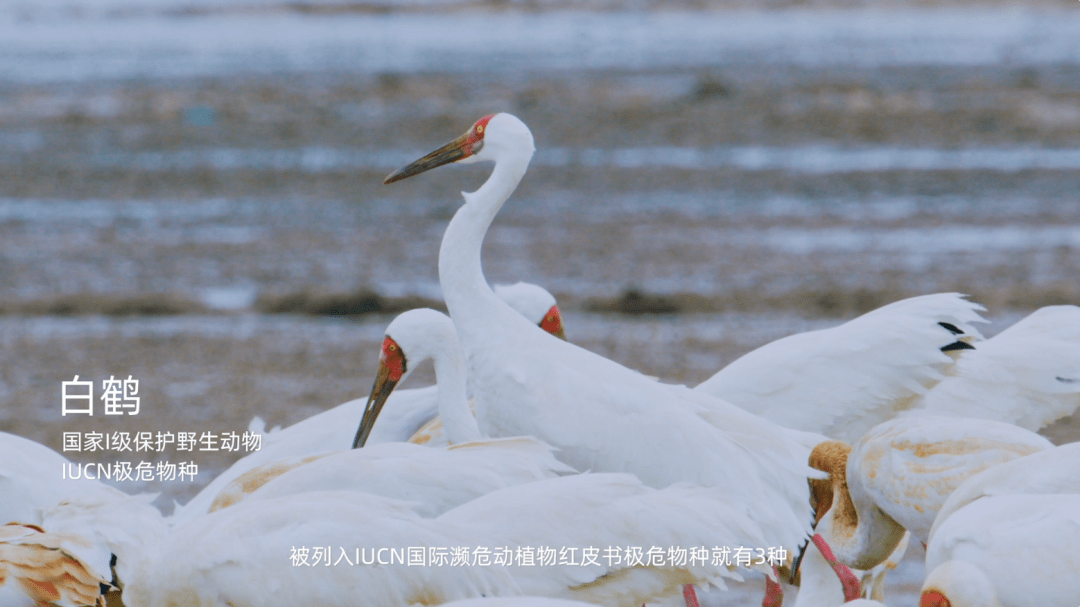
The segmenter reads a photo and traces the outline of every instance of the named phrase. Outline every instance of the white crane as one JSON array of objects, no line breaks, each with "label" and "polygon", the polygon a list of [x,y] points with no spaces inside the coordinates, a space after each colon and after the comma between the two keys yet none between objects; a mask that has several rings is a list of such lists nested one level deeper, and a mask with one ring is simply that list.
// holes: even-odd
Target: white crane
[{"label": "white crane", "polygon": [[[201,517],[181,530],[175,530],[138,572],[124,593],[125,604],[134,607],[300,604],[312,607],[339,606],[362,596],[367,607],[432,604],[471,597],[533,595],[580,600],[606,605],[675,604],[685,583],[724,585],[724,578],[741,579],[735,568],[710,559],[678,563],[666,558],[668,547],[756,546],[765,541],[759,528],[719,490],[682,485],[660,490],[645,487],[638,479],[626,474],[587,474],[549,479],[497,490],[431,520],[420,517],[408,504],[389,498],[356,492],[313,492],[239,504]],[[662,547],[665,560],[647,568],[625,557],[626,547]],[[417,547],[427,567],[390,562],[395,554],[416,554],[408,549]],[[441,553],[466,559],[456,565],[432,565],[431,555]],[[543,548],[557,551],[554,561],[545,560]],[[293,565],[305,547],[306,566]],[[526,552],[537,560],[531,564],[523,559]],[[753,564],[748,568],[761,571],[765,565]],[[387,562],[371,566],[380,557]]]},{"label": "white crane", "polygon": [[[1079,505],[1073,503],[1080,493],[1080,443],[1070,443],[991,467],[965,481],[946,499],[930,532],[927,551],[927,578],[924,584],[922,604],[927,607],[967,607],[971,605],[1002,607],[1019,604],[1051,605],[1076,603],[1080,598],[1080,586],[1067,584],[1076,578],[1071,574],[1055,576],[1060,567],[1076,569],[1080,562],[1075,556]],[[1056,494],[1069,495],[1059,506],[1047,498]],[[1014,510],[1022,510],[1019,521],[1011,517]],[[1000,499],[1013,496],[1014,500]]]},{"label": "white crane", "polygon": [[[157,494],[130,495],[106,485],[97,480],[64,478],[64,473],[71,464],[66,458],[45,446],[12,434],[0,433],[0,524],[11,522],[20,523],[24,529],[22,534],[4,541],[15,542],[9,547],[0,546],[9,562],[4,566],[27,579],[41,582],[62,574],[55,567],[77,570],[86,569],[88,574],[121,588],[145,547],[158,541],[166,534],[166,525],[159,511],[150,504]],[[62,579],[53,579],[58,591],[68,583]],[[24,531],[35,528],[43,530],[42,536]],[[71,558],[61,558],[58,549]]]},{"label": "white crane", "polygon": [[821,437],[784,429],[701,392],[663,384],[571,344],[551,338],[521,319],[494,295],[483,276],[480,256],[482,241],[491,221],[522,179],[534,151],[532,133],[519,119],[506,113],[481,118],[463,136],[388,176],[387,184],[451,162],[494,161],[491,177],[475,192],[462,194],[466,201],[451,220],[441,244],[439,263],[440,282],[474,380],[477,417],[483,431],[492,436],[533,435],[559,448],[559,458],[580,470],[631,472],[654,488],[685,481],[724,488],[748,504],[771,544],[794,551],[809,536],[810,512],[805,478],[816,474],[805,465],[810,449]]},{"label": "white crane", "polygon": [[819,518],[816,529],[830,544],[841,562],[860,569],[870,569],[886,559],[894,549],[906,529],[925,544],[934,519],[951,492],[966,479],[989,467],[1052,447],[1050,442],[1037,434],[1006,423],[944,416],[923,416],[897,419],[878,426],[852,448],[841,442],[822,443],[815,448],[811,462],[813,466],[830,474],[830,481],[811,481]]},{"label": "white crane", "polygon": [[943,380],[959,354],[974,348],[969,343],[982,337],[972,323],[985,322],[977,313],[984,308],[952,292],[910,298],[884,306],[836,327],[792,335],[773,341],[744,355],[695,388],[728,401],[784,427],[813,432],[850,443],[858,439],[872,427],[894,417],[898,412],[917,405],[921,397]]},{"label": "white crane", "polygon": [[981,498],[1001,495],[1020,494],[1058,494],[1067,493],[1080,494],[1080,441],[1045,450],[990,467],[966,480],[951,493],[940,510],[929,533],[928,545],[934,541],[935,530],[956,511]]},{"label": "white crane", "polygon": [[[267,466],[282,460],[305,457],[347,447],[353,443],[357,421],[362,417],[368,399],[356,399],[342,404],[281,430],[265,433],[260,450],[244,456],[215,478],[184,506],[177,505],[170,522],[174,525],[182,525],[209,511],[217,495],[240,476],[258,467]],[[388,412],[370,431],[369,442],[374,443],[406,441],[423,425],[437,415],[437,391],[434,385],[426,388],[396,391]],[[543,288],[529,283],[520,282],[513,285],[495,287],[497,292],[527,320],[559,336],[564,336],[562,317],[553,296]],[[261,419],[254,418],[250,430],[261,434],[264,426]]]},{"label": "white crane", "polygon": [[[738,359],[695,388],[738,405],[781,426],[821,434],[838,440],[855,441],[873,426],[914,405],[949,374],[960,353],[973,349],[971,342],[982,337],[972,323],[985,322],[977,313],[985,308],[955,293],[943,293],[910,298],[889,304],[836,327],[792,335],[761,346]],[[817,545],[809,544],[805,555],[813,561],[809,569],[803,571],[796,605],[823,605],[851,595],[847,575],[834,575]],[[900,560],[907,545],[906,536],[889,560],[878,565],[874,571],[859,572],[870,592],[880,599],[888,562]]]},{"label": "white crane", "polygon": [[111,588],[110,580],[102,577],[70,550],[74,538],[65,534],[47,533],[38,526],[10,523],[0,527],[0,605],[7,607],[37,607],[42,605],[88,606],[105,607],[105,590]]},{"label": "white crane", "polygon": [[512,285],[495,285],[493,290],[496,295],[525,318],[533,322],[545,331],[561,339],[566,340],[563,320],[555,298],[550,292],[535,284],[523,282],[519,282]]},{"label": "white crane", "polygon": [[[970,475],[1001,460],[993,458],[979,462],[973,452],[969,458],[937,452],[936,459],[949,457],[947,479],[919,473],[927,471],[915,453],[949,449],[950,432],[959,440],[977,439],[978,423],[943,419],[930,435],[923,431],[938,422],[918,420],[920,416],[944,414],[968,418],[991,419],[1035,430],[1075,410],[1080,403],[1080,381],[1071,381],[1080,376],[1080,309],[1075,306],[1052,306],[1039,310],[992,338],[978,342],[975,350],[959,350],[962,355],[943,380],[908,406],[892,424],[877,429],[864,440],[867,445],[873,442],[873,458],[885,457],[900,468],[905,480],[880,475],[871,483],[879,488],[887,510],[915,527],[916,534],[924,544],[929,540],[929,528],[945,497]],[[899,491],[922,492],[933,505],[915,504],[926,511],[919,512],[895,503]],[[878,431],[885,428],[902,436],[899,451],[890,453],[892,443]],[[1006,426],[1004,432],[1047,447],[1050,443]],[[841,591],[834,581],[825,578],[820,584],[833,586],[832,595]],[[878,462],[869,465],[879,473],[889,467]],[[889,557],[892,561],[903,555],[900,548]],[[890,415],[903,407],[891,407],[884,411]],[[1013,458],[1024,454],[1017,452],[1006,456]]]},{"label": "white crane", "polygon": [[365,492],[415,502],[417,512],[426,517],[432,517],[487,493],[505,487],[549,478],[574,470],[555,459],[547,445],[528,437],[468,441],[445,449],[436,449],[405,443],[381,443],[363,448],[287,459],[256,468],[235,479],[214,499],[210,513],[243,501],[264,500],[299,493],[328,490]]},{"label": "white crane", "polygon": [[836,559],[823,536],[819,533],[815,534],[803,553],[799,570],[801,580],[794,607],[814,607],[825,605],[845,603],[861,596],[877,601],[884,599],[885,572],[896,568],[904,557],[911,535],[905,532],[896,549],[881,563],[869,570],[852,570]]},{"label": "white crane", "polygon": [[94,479],[86,478],[64,478],[71,462],[62,455],[39,443],[10,433],[0,432],[0,525],[10,522],[41,525],[44,508],[53,506],[67,499],[89,497],[105,500],[126,497],[123,493]]},{"label": "white crane", "polygon": [[[309,456],[254,469],[234,481],[217,499],[212,510],[273,500],[298,493],[345,489],[412,501],[417,514],[432,517],[462,503],[466,504],[444,518],[465,525],[477,520],[499,525],[493,545],[505,545],[508,537],[535,548],[537,543],[579,549],[591,546],[619,552],[625,547],[660,534],[650,546],[663,539],[666,547],[702,548],[705,536],[718,541],[714,526],[740,521],[723,545],[761,548],[765,542],[743,514],[729,509],[715,490],[704,491],[673,488],[663,493],[644,488],[629,476],[592,475],[556,483],[523,483],[573,470],[553,458],[548,447],[528,437],[481,441],[475,418],[470,413],[465,394],[466,369],[451,319],[436,311],[423,309],[403,313],[388,326],[382,347],[379,371],[360,431],[372,427],[394,387],[414,367],[430,357],[434,361],[440,413],[453,446],[448,451],[392,442],[323,456]],[[512,576],[531,593],[584,597],[609,604],[656,599],[676,600],[682,583],[721,583],[701,567],[650,567],[648,571],[597,568],[583,572],[575,565],[556,572],[535,574],[533,566],[513,567]],[[677,524],[652,521],[660,508],[685,526],[677,540],[665,534]],[[508,524],[491,513],[503,509],[522,523]],[[201,532],[198,520],[177,531],[181,535]],[[673,495],[684,496],[688,507],[709,509],[702,512],[675,505]],[[489,498],[469,500],[514,484],[523,484]],[[584,524],[610,530],[603,536],[589,535]],[[634,496],[632,509],[620,514],[619,508],[629,496]],[[724,522],[707,525],[699,521],[714,517]],[[572,523],[565,522],[567,511],[573,511]],[[590,516],[604,517],[606,522],[590,521]],[[628,526],[623,520],[639,519]]]},{"label": "white crane", "polygon": [[696,388],[726,399],[782,425],[853,443],[872,427],[901,415],[948,415],[1008,422],[1034,432],[1080,408],[1080,306],[1053,306],[1042,308],[990,339],[972,342],[981,336],[970,323],[983,321],[976,312],[982,308],[954,294],[936,294],[903,300],[871,312],[838,327],[793,335],[770,343],[738,359]]},{"label": "white crane", "polygon": [[[926,544],[936,516],[952,492],[968,478],[988,468],[1053,447],[1049,441],[1033,432],[1058,417],[1071,413],[1080,402],[1080,310],[1074,306],[1055,306],[1041,309],[995,337],[979,343],[977,350],[964,353],[951,377],[945,379],[926,396],[923,404],[872,430],[858,442],[845,468],[847,488],[881,509]],[[844,553],[840,560],[852,565]],[[935,415],[939,410],[952,415]]]},{"label": "white crane", "polygon": [[1035,432],[1080,408],[1080,307],[1069,305],[1042,307],[992,338],[978,343],[976,351],[964,352],[952,373],[925,396],[908,414],[927,412],[1008,422]]},{"label": "white crane", "polygon": [[[623,474],[588,473],[529,483],[493,492],[439,516],[439,522],[474,526],[477,537],[486,537],[490,545],[580,547],[578,554],[583,555],[591,548],[600,566],[558,563],[555,570],[515,563],[509,568],[523,593],[576,600],[605,605],[637,605],[643,602],[683,606],[685,584],[725,586],[724,578],[742,580],[736,569],[771,573],[771,568],[756,548],[750,567],[725,566],[713,560],[689,559],[689,549],[697,547],[700,555],[717,547],[755,547],[766,542],[764,531],[749,517],[744,505],[717,489],[680,484],[660,490],[649,488],[633,475]],[[641,547],[643,551],[665,552],[665,557],[646,567],[626,558],[628,547]],[[669,548],[687,548],[688,560],[680,563],[670,558]]]},{"label": "white crane", "polygon": [[1074,607],[1080,603],[1080,551],[1080,494],[1015,494],[983,497],[961,508],[941,523],[927,549],[926,568],[928,573],[922,588],[920,607]]},{"label": "white crane", "polygon": [[304,605],[310,607],[338,606],[361,600],[366,607],[434,604],[482,595],[517,594],[516,586],[504,568],[486,567],[374,566],[379,548],[399,554],[409,547],[420,548],[426,557],[427,547],[468,546],[468,538],[449,533],[434,521],[423,519],[406,503],[379,496],[352,492],[312,492],[270,500],[244,503],[196,518],[181,529],[175,529],[155,552],[148,553],[122,595],[126,607],[219,607],[223,605]]},{"label": "white crane", "polygon": [[254,468],[233,481],[215,498],[211,512],[243,500],[272,498],[302,492],[326,490],[353,490],[418,502],[417,512],[429,518],[499,488],[548,478],[574,470],[554,458],[550,447],[530,437],[483,440],[466,398],[467,372],[452,322],[445,314],[429,309],[416,309],[401,314],[387,327],[379,361],[377,376],[365,414],[360,422],[361,434],[375,424],[394,388],[413,368],[431,358],[435,367],[438,409],[453,447],[439,450],[406,443],[382,443],[366,447],[315,455],[299,456]]},{"label": "white crane", "polygon": [[744,355],[695,388],[727,400],[781,425],[852,443],[874,426],[907,411],[1004,421],[1035,431],[1080,408],[1080,307],[1069,305],[1043,307],[987,341],[971,323],[986,322],[978,314],[983,308],[952,292],[906,299],[887,305],[834,328],[792,335],[770,343]]},{"label": "white crane", "polygon": [[[520,282],[513,285],[496,285],[493,290],[497,296],[528,319],[540,318],[538,325],[547,332],[561,339],[566,339],[561,314],[555,303],[555,299],[545,290],[535,285]],[[407,442],[432,447],[445,447],[450,445],[440,417],[436,416],[420,427],[408,438]]]}]

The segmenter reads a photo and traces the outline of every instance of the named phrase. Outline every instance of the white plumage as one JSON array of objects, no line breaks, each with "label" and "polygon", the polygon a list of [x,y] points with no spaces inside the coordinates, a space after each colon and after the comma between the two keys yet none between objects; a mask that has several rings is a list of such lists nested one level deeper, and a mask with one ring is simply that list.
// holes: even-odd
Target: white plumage
[{"label": "white plumage", "polygon": [[[71,552],[79,557],[97,573],[123,587],[131,575],[133,569],[149,548],[161,541],[167,535],[167,525],[159,510],[151,504],[158,494],[128,495],[118,491],[120,495],[107,499],[85,496],[64,501],[43,511],[42,527],[48,532],[80,538],[77,543],[73,541]],[[110,565],[115,556],[115,566]],[[111,572],[115,569],[115,581]]]},{"label": "white plumage", "polygon": [[[208,512],[217,495],[240,476],[256,468],[270,465],[280,460],[325,453],[336,448],[345,449],[350,445],[367,398],[349,401],[283,429],[264,433],[260,450],[247,454],[217,476],[193,498],[184,505],[177,504],[169,523],[174,526],[181,526]],[[392,413],[388,416],[385,432],[373,431],[372,441],[388,439],[404,441],[412,434],[400,437],[399,429],[418,428],[436,413],[437,406],[435,385],[415,390],[404,390],[394,398]],[[248,430],[261,434],[265,424],[257,417]]]},{"label": "white plumage", "polygon": [[[357,425],[368,402],[366,398],[352,400],[306,419],[284,429],[265,432],[265,423],[256,416],[248,430],[263,435],[261,449],[242,458],[216,477],[184,506],[177,505],[170,522],[174,525],[182,525],[209,511],[217,495],[240,476],[258,467],[269,466],[280,460],[299,458],[349,447],[352,443]],[[437,390],[435,386],[417,389],[396,391],[388,409],[371,431],[367,443],[404,442],[438,414]],[[503,297],[530,322],[540,326],[553,313],[558,317],[557,328],[562,331],[562,322],[553,296],[541,287],[524,282],[498,288]]]},{"label": "white plumage", "polygon": [[[1080,401],[1080,386],[1066,381],[1080,370],[1080,309],[1073,306],[1053,306],[1038,311],[993,338],[976,343],[976,350],[964,350],[947,377],[910,405],[898,419],[873,429],[859,444],[863,447],[852,455],[852,466],[864,470],[859,479],[847,478],[848,485],[855,484],[854,491],[861,492],[867,509],[881,508],[927,543],[939,509],[947,514],[960,505],[947,506],[946,499],[971,476],[989,467],[988,474],[999,464],[1051,446],[1049,441],[1011,425],[1016,422],[1032,431],[1074,410]],[[834,595],[840,592],[834,578],[821,581]],[[963,418],[995,419],[1006,424],[984,423]],[[851,558],[850,553],[839,549],[844,558]],[[824,533],[831,542],[837,541],[828,532]],[[939,412],[959,417],[940,417]]]},{"label": "white plumage", "polygon": [[110,561],[113,554],[117,556],[116,571],[118,580],[122,585],[127,573],[145,545],[155,543],[166,531],[164,520],[158,510],[150,504],[158,494],[130,495],[92,479],[64,479],[62,467],[69,464],[67,459],[47,447],[15,435],[0,432],[0,475],[0,523],[15,522],[40,526],[47,532],[80,538],[78,547],[70,549],[99,575],[111,580]]},{"label": "white plumage", "polygon": [[[605,605],[635,605],[646,602],[681,606],[683,584],[713,584],[724,588],[724,578],[741,580],[735,569],[772,572],[768,564],[755,564],[748,567],[725,567],[712,560],[671,564],[669,548],[698,548],[709,552],[714,547],[753,548],[753,561],[760,557],[757,548],[766,546],[762,530],[751,519],[743,506],[716,489],[678,485],[659,490],[644,486],[639,479],[627,474],[584,474],[524,484],[491,493],[439,516],[441,522],[473,527],[475,535],[496,546],[544,546],[576,549],[578,563],[582,562],[585,548],[595,549],[598,565],[561,564],[545,567],[514,565],[509,570],[525,594],[580,600]],[[644,553],[656,546],[663,554],[663,562],[650,567],[629,566],[624,558],[628,547],[640,547]],[[620,557],[608,560],[607,553]]]},{"label": "white plumage", "polygon": [[[335,607],[360,601],[370,607],[434,604],[481,595],[516,594],[516,586],[504,568],[379,566],[356,564],[359,555],[371,560],[371,550],[466,546],[470,539],[416,514],[408,504],[380,496],[351,492],[316,492],[241,504],[197,518],[180,531],[172,533],[155,554],[149,556],[123,594],[127,607],[201,607],[281,605],[304,605],[310,607]],[[313,555],[315,549],[328,552],[330,566],[323,563],[328,554]],[[366,548],[365,556],[356,552]]]},{"label": "white plumage", "polygon": [[[684,583],[723,585],[723,576],[737,577],[724,566],[711,564],[713,546],[746,547],[756,561],[770,546],[740,506],[733,509],[718,490],[673,486],[663,491],[652,490],[630,475],[585,475],[504,487],[571,470],[554,459],[546,446],[528,437],[459,444],[447,451],[402,444],[384,444],[325,456],[302,464],[267,482],[229,510],[243,508],[252,518],[261,516],[256,503],[278,504],[299,492],[346,486],[356,491],[409,499],[418,515],[432,516],[472,498],[477,498],[439,517],[444,530],[457,530],[481,546],[538,549],[572,550],[578,562],[587,556],[584,550],[594,550],[593,565],[553,563],[541,566],[510,566],[508,570],[522,593],[590,600],[612,605],[659,601],[673,603],[680,600]],[[400,381],[391,370],[404,370],[429,357],[434,359],[439,393],[439,409],[453,442],[478,436],[475,419],[469,413],[465,395],[465,368],[449,317],[431,310],[413,310],[398,317],[388,326],[369,415],[378,415],[388,395],[381,383]],[[622,563],[630,546],[637,546],[641,555],[655,547],[666,560],[670,549],[701,550],[708,557],[679,565],[629,566]],[[207,533],[198,520],[177,531],[178,536]],[[246,476],[242,476],[233,486],[242,489]],[[203,548],[181,547],[196,554]],[[744,568],[771,571],[768,566]]]},{"label": "white plumage", "polygon": [[878,426],[852,448],[841,442],[824,443],[816,447],[812,456],[812,465],[831,474],[829,481],[811,481],[819,518],[816,530],[829,542],[841,562],[863,570],[877,566],[893,552],[906,530],[925,543],[935,517],[950,493],[966,479],[991,466],[1052,447],[1046,439],[1031,432],[1006,423],[952,417],[922,416],[897,419]]},{"label": "white plumage", "polygon": [[805,464],[809,449],[819,438],[783,429],[713,397],[681,387],[661,384],[608,360],[543,333],[517,315],[492,293],[483,276],[479,255],[483,238],[495,215],[523,177],[533,152],[533,138],[527,127],[512,115],[499,114],[481,119],[464,136],[386,178],[388,183],[452,161],[492,160],[496,164],[489,180],[476,192],[463,194],[467,202],[453,217],[443,238],[439,262],[440,282],[474,380],[477,416],[482,430],[493,436],[533,435],[559,448],[559,458],[580,470],[632,472],[650,486],[663,487],[680,480],[724,488],[729,495],[752,506],[752,517],[762,525],[770,546],[798,547],[808,534],[811,516],[805,479],[813,473]]},{"label": "white plumage", "polygon": [[[309,491],[352,490],[415,501],[422,516],[433,516],[489,492],[512,485],[534,481],[574,470],[554,458],[550,447],[530,437],[483,440],[467,403],[465,365],[451,319],[431,309],[416,309],[397,316],[387,328],[376,381],[363,419],[358,422],[363,427],[376,427],[396,386],[420,363],[432,358],[435,367],[438,411],[445,423],[448,438],[457,446],[446,449],[433,449],[405,443],[382,443],[358,449],[299,456],[257,467],[235,479],[215,498],[210,510],[216,510],[245,499],[265,499]],[[400,369],[403,374],[396,379],[388,369]]]},{"label": "white plumage", "polygon": [[[810,432],[818,432],[845,442],[855,442],[873,426],[899,415],[945,415],[1002,421],[1034,431],[1080,408],[1080,309],[1076,306],[1053,306],[1042,308],[991,339],[974,342],[982,337],[971,323],[984,322],[977,312],[983,308],[954,293],[915,297],[885,306],[837,327],[789,336],[762,346],[732,363],[695,389],[719,396],[781,425]],[[962,347],[949,356],[939,350],[944,346],[973,343],[975,348]]]},{"label": "white plumage", "polygon": [[933,540],[927,549],[926,567],[928,574],[922,588],[921,607],[1074,607],[1080,603],[1080,549],[1080,494],[1056,495],[1022,494],[983,497],[958,510],[938,527]]},{"label": "white plumage", "polygon": [[953,376],[945,379],[926,395],[918,408],[935,413],[1008,422],[1035,432],[1060,418],[1072,414],[1080,405],[1080,306],[1052,306],[1042,308],[990,339],[978,343],[975,351],[965,352],[958,362]]},{"label": "white plumage", "polygon": [[[248,430],[263,435],[260,449],[246,455],[217,476],[193,498],[184,505],[177,504],[169,523],[175,526],[182,525],[208,512],[216,496],[238,477],[258,467],[270,465],[279,460],[325,453],[336,448],[344,449],[349,447],[367,400],[363,398],[349,401],[283,429],[265,432],[265,426],[261,418],[254,418]],[[387,419],[387,424],[373,430],[371,440],[381,442],[404,441],[411,435],[409,428],[415,431],[437,412],[436,386],[402,391],[395,397],[392,410]]]},{"label": "white plumage", "polygon": [[898,419],[878,426],[855,445],[848,466],[848,487],[861,486],[874,503],[925,544],[935,517],[949,495],[964,481],[989,467],[1054,447],[1047,439],[1032,432],[1003,422],[943,416],[926,416]]},{"label": "white plumage", "polygon": [[[264,500],[304,492],[333,490],[365,492],[415,502],[417,513],[430,518],[497,489],[553,477],[560,472],[572,472],[571,468],[555,459],[550,448],[536,440],[525,438],[491,439],[465,443],[445,449],[435,449],[404,443],[383,443],[363,448],[284,460],[248,472],[226,487],[215,499],[211,512],[243,501]],[[277,475],[277,470],[288,468]]]},{"label": "white plumage", "polygon": [[11,523],[0,527],[0,605],[7,607],[39,607],[43,605],[55,605],[59,607],[105,606],[102,588],[109,588],[110,579],[103,577],[73,553],[72,547],[83,548],[81,537],[54,533],[46,533],[38,527]]},{"label": "white plumage", "polygon": [[[821,517],[816,529],[835,550],[841,561],[862,569],[875,567],[889,557],[907,529],[925,544],[936,516],[956,488],[983,470],[988,473],[1003,462],[1020,461],[1052,446],[1045,438],[1007,423],[942,416],[915,416],[901,418],[879,425],[858,442],[847,457],[847,445],[837,442],[820,444],[814,451],[815,465],[831,473],[830,482],[812,481]],[[839,590],[834,578],[811,571],[813,597],[834,597]]]},{"label": "white plumage", "polygon": [[[671,604],[681,599],[682,583],[723,583],[723,577],[739,577],[725,566],[711,563],[648,567],[609,564],[602,551],[608,547],[663,547],[758,545],[764,541],[756,525],[717,490],[684,486],[658,490],[649,488],[630,475],[596,474],[555,478],[495,491],[432,520],[421,518],[407,503],[357,492],[316,492],[242,503],[204,516],[172,535],[137,573],[125,593],[125,604],[136,607],[296,604],[318,607],[346,604],[360,596],[368,607],[429,604],[476,596],[512,596],[528,593],[567,598],[584,597],[604,605],[638,605],[645,601]],[[472,556],[487,550],[488,566],[472,558],[464,566],[332,565],[342,554],[352,559],[356,550],[385,548],[404,549],[412,547],[450,551],[464,546]],[[567,548],[599,548],[598,565],[565,564],[505,566],[493,560],[508,547],[516,560],[519,548]],[[331,565],[293,567],[290,557],[301,547],[318,548],[331,557]]]},{"label": "white plumage", "polygon": [[972,323],[985,322],[977,313],[985,309],[953,292],[904,299],[870,312],[837,327],[791,335],[765,345],[737,359],[695,389],[724,399],[782,426],[825,435],[846,442],[854,442],[870,428],[917,404],[918,400],[942,380],[956,360],[940,349],[982,337]]},{"label": "white plumage", "polygon": [[981,498],[1001,495],[1020,494],[1080,494],[1080,441],[1048,449],[990,467],[968,479],[953,491],[940,509],[929,534],[928,544],[933,541],[935,530],[956,511]]},{"label": "white plumage", "polygon": [[[985,322],[978,314],[983,308],[954,292],[910,298],[890,304],[836,327],[789,336],[769,343],[743,356],[694,389],[726,399],[784,427],[819,433],[841,440],[855,441],[872,427],[921,402],[922,398],[950,373],[960,352],[970,352],[971,342],[982,337],[972,323]],[[821,605],[843,600],[844,593],[837,575],[825,564],[815,545],[807,547],[810,567],[803,566],[802,579],[797,605]],[[887,560],[867,572],[859,572],[871,592],[881,597]],[[899,545],[890,558],[898,561],[904,554]],[[906,534],[900,544],[906,549]]]},{"label": "white plumage", "polygon": [[53,506],[65,500],[82,497],[103,500],[119,499],[127,495],[96,480],[86,478],[64,479],[69,460],[46,446],[10,433],[0,432],[0,525],[10,522],[16,522],[38,525],[42,524],[43,509]]}]

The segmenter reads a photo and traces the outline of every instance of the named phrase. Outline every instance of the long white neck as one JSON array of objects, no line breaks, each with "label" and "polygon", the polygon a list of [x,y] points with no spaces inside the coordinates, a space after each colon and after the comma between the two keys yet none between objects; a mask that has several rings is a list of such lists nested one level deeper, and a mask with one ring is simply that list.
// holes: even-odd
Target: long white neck
[{"label": "long white neck", "polygon": [[531,145],[519,148],[503,147],[490,177],[477,192],[463,193],[466,203],[454,216],[447,228],[440,248],[439,263],[440,282],[449,312],[459,330],[459,338],[468,342],[468,335],[460,330],[464,323],[470,324],[469,319],[486,317],[492,309],[510,308],[497,298],[484,278],[481,262],[481,249],[484,237],[496,214],[516,188],[527,168],[532,155]]},{"label": "long white neck", "polygon": [[477,422],[470,409],[466,392],[467,374],[467,367],[459,345],[455,338],[444,347],[439,349],[433,357],[437,383],[437,399],[439,413],[446,437],[451,444],[458,444],[482,439]]}]

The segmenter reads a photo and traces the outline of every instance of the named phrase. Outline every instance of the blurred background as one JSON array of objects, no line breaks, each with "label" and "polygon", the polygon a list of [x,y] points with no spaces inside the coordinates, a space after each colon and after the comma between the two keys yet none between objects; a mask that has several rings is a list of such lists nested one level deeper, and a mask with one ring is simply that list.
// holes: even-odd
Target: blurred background
[{"label": "blurred background", "polygon": [[[973,1],[789,2],[602,0],[12,0],[0,5],[0,427],[61,450],[63,431],[242,432],[255,414],[273,425],[287,425],[369,391],[384,327],[402,309],[439,303],[437,253],[442,232],[461,199],[486,179],[488,166],[450,167],[391,186],[381,185],[384,175],[457,136],[484,114],[511,111],[532,127],[538,150],[529,172],[487,236],[483,261],[491,282],[535,281],[558,297],[570,340],[663,380],[694,385],[753,347],[794,332],[829,327],[902,297],[956,290],[987,306],[990,336],[1039,307],[1080,300],[1080,3],[1044,0],[1018,5]],[[110,376],[140,379],[141,414],[132,416],[61,417],[60,382],[77,374],[98,384]],[[192,482],[120,484],[122,489],[163,491],[162,509],[189,498],[236,454],[198,452],[199,476]],[[1045,431],[1056,442],[1080,439],[1080,420],[1069,418]],[[921,551],[914,547],[898,590],[921,581]],[[77,463],[126,459],[116,454],[67,453]],[[176,460],[175,451],[126,460]],[[425,367],[411,386],[433,380]]]}]

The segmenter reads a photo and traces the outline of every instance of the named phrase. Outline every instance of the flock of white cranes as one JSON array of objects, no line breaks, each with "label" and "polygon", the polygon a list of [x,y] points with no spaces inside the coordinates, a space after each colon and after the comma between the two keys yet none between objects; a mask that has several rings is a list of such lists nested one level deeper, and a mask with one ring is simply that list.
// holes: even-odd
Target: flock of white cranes
[{"label": "flock of white cranes", "polygon": [[[262,450],[241,459],[167,519],[148,503],[153,496],[129,496],[94,481],[59,480],[60,454],[16,436],[0,433],[0,521],[14,524],[0,528],[0,607],[126,604],[130,607],[386,606],[529,607],[697,605],[697,590],[722,589],[728,580],[760,575],[764,607],[780,606],[785,588],[798,581],[797,606],[881,605],[883,572],[900,560],[911,536],[927,547],[926,576],[919,607],[1079,607],[1080,596],[1080,443],[1056,447],[1034,432],[1080,407],[1080,307],[1046,307],[989,340],[977,331],[981,307],[956,294],[934,294],[893,303],[835,328],[786,337],[745,355],[694,389],[663,383],[566,342],[555,298],[531,284],[492,290],[481,271],[481,245],[490,223],[524,176],[534,150],[531,132],[517,117],[498,113],[478,120],[464,135],[387,177],[387,184],[450,163],[495,162],[491,176],[455,214],[443,238],[437,266],[449,316],[430,310],[407,311],[388,325],[370,398],[349,402],[265,437]],[[352,549],[459,547],[616,549],[587,566],[561,559],[538,567],[512,559],[464,562],[454,566],[351,563]],[[634,547],[754,549],[752,560],[622,558],[621,548]],[[426,358],[433,360],[438,385],[426,389],[394,390]],[[296,547],[326,547],[326,566],[295,566]],[[757,551],[780,555],[767,563]]]}]

